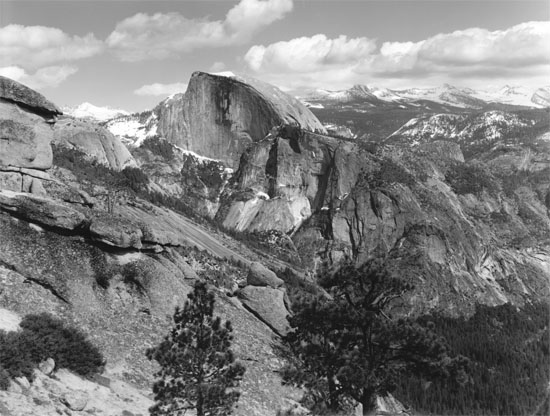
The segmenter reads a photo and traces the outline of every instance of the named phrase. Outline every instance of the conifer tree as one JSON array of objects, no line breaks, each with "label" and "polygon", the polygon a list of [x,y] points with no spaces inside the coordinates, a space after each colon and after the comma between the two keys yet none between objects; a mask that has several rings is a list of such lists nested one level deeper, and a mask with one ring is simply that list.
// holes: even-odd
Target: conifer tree
[{"label": "conifer tree", "polygon": [[236,389],[245,371],[245,367],[236,361],[230,348],[232,339],[232,326],[228,320],[222,325],[221,318],[213,316],[215,299],[214,294],[208,291],[205,283],[198,281],[183,308],[177,308],[173,317],[174,326],[160,345],[147,351],[147,357],[158,362],[161,368],[156,374],[157,380],[154,384],[155,403],[150,410],[151,415],[183,415],[188,409],[196,409],[197,416],[222,416],[231,414],[232,407],[237,401],[240,394]]},{"label": "conifer tree", "polygon": [[362,404],[363,414],[367,414],[373,409],[377,395],[385,395],[394,389],[397,381],[403,374],[412,373],[430,378],[451,377],[462,380],[467,361],[464,357],[451,358],[445,341],[434,334],[429,327],[423,327],[408,319],[392,319],[390,304],[413,287],[400,280],[390,277],[378,263],[373,262],[358,269],[349,264],[345,265],[335,274],[325,276],[320,282],[331,296],[309,296],[293,305],[295,315],[290,319],[294,330],[286,339],[299,358],[300,364],[285,372],[286,380],[316,390],[316,395],[326,401],[326,407],[332,411],[337,410],[345,399],[352,399]]}]

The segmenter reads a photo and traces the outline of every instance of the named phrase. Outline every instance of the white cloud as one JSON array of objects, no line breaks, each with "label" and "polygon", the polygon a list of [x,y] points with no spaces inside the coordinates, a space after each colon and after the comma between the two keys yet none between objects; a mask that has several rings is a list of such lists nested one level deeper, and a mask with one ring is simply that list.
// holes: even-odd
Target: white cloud
[{"label": "white cloud", "polygon": [[185,92],[187,88],[187,84],[183,83],[174,83],[170,84],[152,83],[154,84],[145,85],[135,90],[134,94],[141,96],[167,96],[176,93],[181,93]]},{"label": "white cloud", "polygon": [[335,39],[329,39],[323,34],[318,34],[311,37],[302,37],[291,40],[274,43],[268,46],[258,45],[251,47],[244,57],[250,68],[256,71],[271,70],[289,70],[295,72],[308,72],[322,68],[330,69],[336,67],[346,67],[370,55],[376,48],[375,41],[365,38],[356,38],[350,39],[342,35]]},{"label": "white cloud", "polygon": [[241,0],[237,5],[230,9],[224,20],[190,19],[176,12],[168,13],[157,13],[152,15],[140,13],[118,22],[114,30],[106,40],[107,44],[116,57],[123,61],[133,62],[149,59],[163,59],[205,47],[216,47],[246,43],[252,36],[264,27],[284,17],[284,15],[292,10],[293,4],[292,0]]},{"label": "white cloud", "polygon": [[349,40],[344,36],[329,40],[325,35],[298,38],[265,46],[257,45],[250,48],[243,58],[251,70],[261,75],[265,80],[291,87],[302,87],[345,88],[354,83],[381,81],[387,85],[413,79],[417,82],[457,82],[466,81],[470,84],[496,78],[508,79],[513,78],[540,83],[550,72],[550,22],[526,22],[504,30],[493,31],[477,28],[472,28],[445,34],[439,34],[418,42],[384,42],[377,48],[375,41],[364,37]]},{"label": "white cloud", "polygon": [[97,55],[103,50],[103,42],[95,38],[93,34],[88,34],[82,37],[69,35],[57,28],[38,26],[25,26],[12,24],[0,28],[0,53],[3,65],[17,66],[29,70],[34,70],[54,64],[65,63]]},{"label": "white cloud", "polygon": [[225,63],[221,62],[215,62],[215,63],[211,65],[208,72],[220,72],[225,70],[226,68],[226,67]]},{"label": "white cloud", "polygon": [[79,70],[75,66],[63,65],[61,66],[50,66],[39,69],[33,73],[29,73],[24,69],[18,66],[12,66],[0,68],[0,75],[5,76],[21,83],[33,89],[40,89],[48,87],[56,87],[71,75],[75,74]]},{"label": "white cloud", "polygon": [[473,28],[435,36],[425,41],[418,53],[419,58],[423,61],[441,65],[457,65],[466,66],[474,64],[483,64],[525,66],[549,62],[550,56],[550,22],[527,22],[512,27],[506,30],[491,32],[485,29]]}]

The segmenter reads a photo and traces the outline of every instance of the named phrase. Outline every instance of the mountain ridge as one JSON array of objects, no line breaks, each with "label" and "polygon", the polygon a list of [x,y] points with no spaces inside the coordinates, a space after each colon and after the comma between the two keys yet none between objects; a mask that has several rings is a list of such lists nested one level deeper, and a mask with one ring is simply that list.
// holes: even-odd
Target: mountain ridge
[{"label": "mountain ridge", "polygon": [[440,87],[428,88],[389,89],[371,85],[357,84],[346,90],[331,91],[320,89],[302,93],[297,96],[311,105],[359,103],[374,104],[380,106],[391,104],[400,105],[411,105],[423,100],[466,108],[480,109],[491,103],[540,108],[550,106],[550,102],[547,98],[550,90],[549,86],[533,89],[517,86],[507,86],[483,90],[474,90],[470,88],[461,88],[446,84]]}]

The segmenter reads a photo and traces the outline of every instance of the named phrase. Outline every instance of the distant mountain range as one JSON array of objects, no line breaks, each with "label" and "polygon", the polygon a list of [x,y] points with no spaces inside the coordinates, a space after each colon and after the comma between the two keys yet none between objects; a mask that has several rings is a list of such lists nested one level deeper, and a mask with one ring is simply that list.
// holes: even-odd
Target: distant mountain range
[{"label": "distant mountain range", "polygon": [[355,85],[348,90],[333,91],[322,89],[301,92],[297,95],[308,106],[314,108],[322,108],[329,106],[352,104],[359,104],[367,108],[371,107],[400,106],[404,108],[429,106],[429,102],[461,108],[481,109],[491,104],[499,104],[513,106],[520,106],[540,108],[550,107],[550,86],[543,87],[536,89],[531,89],[519,86],[506,86],[499,88],[494,88],[481,91],[465,88],[459,88],[445,83],[443,86],[434,88],[415,88],[396,90],[368,85]]},{"label": "distant mountain range", "polygon": [[[356,111],[365,112],[371,109],[382,108],[425,109],[435,111],[448,111],[448,107],[453,107],[457,109],[485,109],[491,105],[516,106],[538,108],[545,108],[550,107],[550,85],[536,89],[519,86],[506,86],[484,90],[475,90],[467,88],[460,88],[447,84],[434,88],[415,88],[395,90],[371,85],[361,85],[357,84],[348,89],[335,91],[323,89],[294,91],[293,94],[309,108],[353,107]],[[134,126],[135,122],[125,118],[131,115],[128,111],[106,107],[100,107],[86,102],[74,107],[63,107],[63,112],[68,115],[77,118],[94,120],[100,122],[106,122],[113,119],[122,118],[119,128],[132,130],[143,126]],[[131,118],[135,120],[140,117],[135,113]],[[236,76],[231,73],[215,75]],[[175,97],[170,96],[163,101],[169,101]],[[126,121],[131,124],[123,126]],[[136,136],[131,131],[130,136]],[[152,110],[147,112],[156,112]]]},{"label": "distant mountain range", "polygon": [[117,117],[129,115],[130,113],[124,110],[119,109],[115,109],[108,107],[99,107],[87,102],[85,102],[75,107],[63,107],[62,111],[66,114],[76,118],[87,119],[98,121],[106,121]]}]

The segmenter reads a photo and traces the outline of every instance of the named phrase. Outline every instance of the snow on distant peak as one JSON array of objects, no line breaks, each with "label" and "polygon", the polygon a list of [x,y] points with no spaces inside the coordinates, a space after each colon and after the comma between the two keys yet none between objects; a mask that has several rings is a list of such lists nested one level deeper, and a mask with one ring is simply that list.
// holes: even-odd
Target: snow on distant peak
[{"label": "snow on distant peak", "polygon": [[157,132],[157,115],[152,111],[148,118],[143,123],[138,115],[121,116],[108,122],[106,126],[109,131],[120,139],[124,143],[130,146],[139,147],[147,138],[156,136]]},{"label": "snow on distant peak", "polygon": [[222,72],[209,73],[212,75],[226,77],[236,78],[236,74],[231,71],[220,71]]},{"label": "snow on distant peak", "polygon": [[495,87],[480,91],[476,91],[472,96],[487,102],[496,102],[504,104],[517,105],[523,106],[538,107],[538,103],[532,101],[532,98],[534,91],[521,86],[514,86],[506,85],[502,87]]},{"label": "snow on distant peak", "polygon": [[115,109],[108,107],[99,107],[92,104],[88,102],[85,102],[74,108],[64,108],[64,113],[76,118],[92,119],[98,121],[106,121],[118,117],[123,116],[131,114],[124,110],[119,109]]}]

